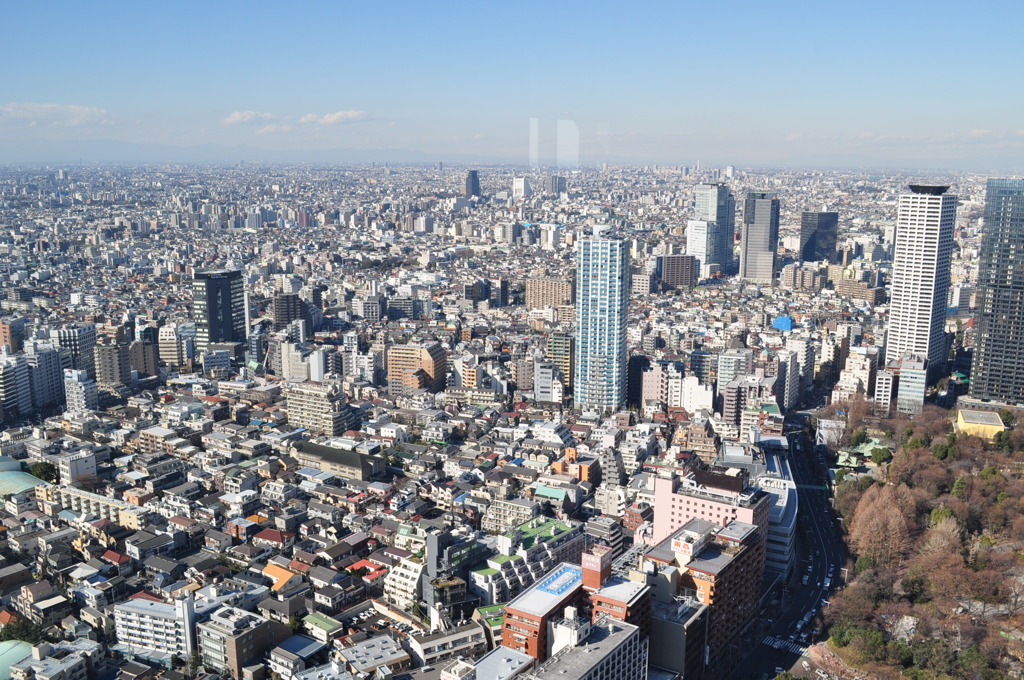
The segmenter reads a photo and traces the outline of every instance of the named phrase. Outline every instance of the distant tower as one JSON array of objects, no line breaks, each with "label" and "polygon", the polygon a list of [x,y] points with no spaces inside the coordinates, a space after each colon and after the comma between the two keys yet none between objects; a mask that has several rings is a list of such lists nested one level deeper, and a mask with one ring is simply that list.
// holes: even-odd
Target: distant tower
[{"label": "distant tower", "polygon": [[1024,404],[1024,316],[1024,214],[1024,179],[988,179],[978,281],[978,314],[975,320],[975,346],[972,366],[970,392],[972,397],[1019,405]]},{"label": "distant tower", "polygon": [[242,272],[237,270],[213,270],[196,273],[193,282],[193,313],[196,324],[196,334],[195,349],[197,353],[204,353],[211,343],[231,342],[244,343],[247,336],[245,324],[245,302]]},{"label": "distant tower", "polygon": [[627,355],[626,334],[629,282],[629,250],[626,240],[602,236],[600,227],[595,227],[594,236],[579,240],[577,248],[577,301],[576,314],[577,332],[575,378],[575,401],[580,408],[601,411],[615,411],[622,407],[626,399]]},{"label": "distant tower", "polygon": [[526,198],[532,196],[532,189],[527,177],[517,177],[513,179],[513,199]]},{"label": "distant tower", "polygon": [[480,187],[479,174],[477,170],[469,170],[467,173],[465,183],[465,197],[470,198],[476,196],[481,196],[481,191]]},{"label": "distant tower", "polygon": [[687,232],[687,254],[696,257],[700,264],[701,269],[710,264],[718,265],[721,271],[727,271],[731,264],[733,255],[733,242],[735,230],[735,200],[733,195],[724,184],[704,183],[696,187],[694,195],[694,210],[693,219],[688,221]]},{"label": "distant tower", "polygon": [[946,345],[944,330],[957,197],[946,193],[948,186],[910,185],[911,193],[899,196],[895,240],[890,307],[889,331],[886,346],[886,362],[897,361],[907,356],[926,361],[930,381],[945,364]]},{"label": "distant tower", "polygon": [[838,236],[838,212],[812,212],[806,211],[802,213],[801,226],[801,260],[809,262],[835,262]]},{"label": "distant tower", "polygon": [[758,283],[771,284],[775,276],[779,233],[779,215],[780,205],[776,194],[765,192],[750,192],[746,197],[741,238],[740,278]]}]

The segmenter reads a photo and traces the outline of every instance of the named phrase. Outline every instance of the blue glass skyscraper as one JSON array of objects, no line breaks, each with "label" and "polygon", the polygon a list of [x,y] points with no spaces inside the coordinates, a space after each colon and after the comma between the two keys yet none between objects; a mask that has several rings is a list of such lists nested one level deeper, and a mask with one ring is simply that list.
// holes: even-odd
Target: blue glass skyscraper
[{"label": "blue glass skyscraper", "polygon": [[1024,179],[988,179],[978,281],[978,310],[975,320],[975,344],[971,376],[970,395],[975,398],[1018,405],[1024,404],[1024,279]]},{"label": "blue glass skyscraper", "polygon": [[626,332],[629,283],[629,253],[627,244],[624,240],[603,235],[606,227],[595,227],[593,235],[579,240],[577,247],[577,300],[576,311],[577,339],[575,373],[575,405],[585,411],[612,412],[622,408],[626,399],[627,357]]}]

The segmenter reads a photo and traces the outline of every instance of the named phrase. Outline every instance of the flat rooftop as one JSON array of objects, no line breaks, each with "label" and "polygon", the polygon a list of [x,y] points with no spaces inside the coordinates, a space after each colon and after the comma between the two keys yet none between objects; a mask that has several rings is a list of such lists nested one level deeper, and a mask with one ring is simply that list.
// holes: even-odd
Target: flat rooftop
[{"label": "flat rooftop", "polygon": [[1005,427],[998,413],[988,411],[981,411],[961,409],[959,413],[964,422],[972,424],[1000,427]]},{"label": "flat rooftop", "polygon": [[582,586],[582,568],[578,565],[563,563],[556,567],[547,575],[509,603],[506,608],[516,610],[539,617],[547,615],[556,608],[573,590]]},{"label": "flat rooftop", "polygon": [[613,577],[606,582],[597,592],[600,597],[617,602],[624,603],[628,606],[632,605],[649,589],[645,584],[618,577]]},{"label": "flat rooftop", "polygon": [[525,669],[530,667],[534,661],[533,657],[513,649],[498,645],[496,648],[479,659],[475,662],[477,678],[486,678],[496,680],[507,680],[518,675]]},{"label": "flat rooftop", "polygon": [[585,647],[569,647],[559,652],[530,675],[535,678],[581,678],[589,671],[597,667],[603,659],[611,655],[634,635],[639,635],[639,628],[630,624],[603,618],[593,626],[585,642]]}]

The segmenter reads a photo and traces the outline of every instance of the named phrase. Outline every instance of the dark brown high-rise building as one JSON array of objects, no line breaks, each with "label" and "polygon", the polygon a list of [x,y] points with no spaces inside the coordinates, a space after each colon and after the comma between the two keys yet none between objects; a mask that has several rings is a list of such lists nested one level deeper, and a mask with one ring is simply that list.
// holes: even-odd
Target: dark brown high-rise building
[{"label": "dark brown high-rise building", "polygon": [[667,286],[675,288],[693,288],[699,280],[699,261],[694,255],[665,255],[662,261],[662,282]]},{"label": "dark brown high-rise building", "polygon": [[294,293],[279,293],[275,294],[272,303],[273,328],[274,332],[283,330],[292,322],[298,320],[305,320],[307,325],[306,332],[311,332],[311,318],[307,309],[305,301],[301,299],[299,295]]}]

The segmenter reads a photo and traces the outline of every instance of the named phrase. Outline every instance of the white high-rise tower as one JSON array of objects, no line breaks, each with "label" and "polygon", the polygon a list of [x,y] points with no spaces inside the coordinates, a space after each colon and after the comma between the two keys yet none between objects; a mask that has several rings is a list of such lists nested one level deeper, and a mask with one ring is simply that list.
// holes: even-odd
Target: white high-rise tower
[{"label": "white high-rise tower", "polygon": [[703,268],[710,264],[718,265],[721,271],[727,271],[732,261],[732,249],[735,226],[735,200],[732,194],[724,184],[715,184],[706,183],[696,186],[694,193],[694,208],[693,219],[688,221],[686,254],[695,256],[700,263],[702,277],[704,273]]},{"label": "white high-rise tower", "polygon": [[894,249],[889,330],[886,345],[886,362],[898,360],[906,356],[927,360],[930,380],[945,363],[946,347],[944,329],[957,197],[946,193],[948,186],[910,185],[911,193],[899,197]]},{"label": "white high-rise tower", "polygon": [[629,250],[625,240],[602,236],[603,227],[594,227],[594,236],[579,240],[577,247],[577,299],[576,308],[577,342],[574,385],[576,405],[586,410],[615,411],[624,406],[626,395],[627,356],[626,332],[629,286]]}]

